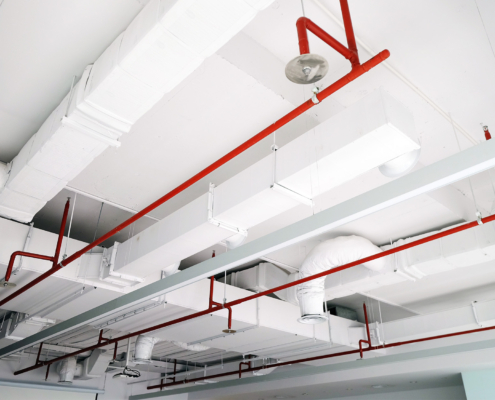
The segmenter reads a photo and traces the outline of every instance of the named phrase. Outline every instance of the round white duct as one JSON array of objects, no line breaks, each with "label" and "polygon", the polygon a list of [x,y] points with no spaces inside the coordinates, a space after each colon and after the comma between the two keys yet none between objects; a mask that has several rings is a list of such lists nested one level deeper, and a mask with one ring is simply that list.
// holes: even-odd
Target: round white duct
[{"label": "round white duct", "polygon": [[226,247],[229,249],[233,249],[238,247],[244,243],[247,237],[246,235],[242,233],[238,233],[230,237],[225,240]]},{"label": "round white duct", "polygon": [[[70,357],[60,361],[57,367],[57,371],[60,376],[59,383],[66,384],[72,384],[75,375],[80,375],[81,369],[81,365],[77,364],[76,357]],[[79,369],[79,374],[76,373],[76,369]]]},{"label": "round white duct", "polygon": [[137,364],[147,364],[151,362],[152,351],[154,346],[159,340],[158,338],[151,337],[139,335],[137,339],[135,344],[134,361]]},{"label": "round white duct", "polygon": [[161,270],[164,272],[165,276],[166,277],[170,276],[178,272],[178,269],[180,265],[181,261],[174,263],[163,269]]},{"label": "round white duct", "polygon": [[379,168],[380,172],[385,176],[390,177],[397,177],[402,175],[412,170],[417,163],[420,157],[421,149],[416,149],[400,156],[386,163],[382,164]]},{"label": "round white duct", "polygon": [[199,344],[188,344],[184,342],[176,341],[172,341],[173,344],[186,350],[195,351],[204,351],[210,349],[210,347]]},{"label": "round white duct", "polygon": [[[302,279],[366,257],[380,253],[382,250],[373,244],[367,239],[357,236],[341,236],[321,243],[314,248],[305,259],[299,272],[298,278]],[[327,318],[323,312],[324,293],[325,277],[321,277],[298,285],[297,290],[297,296],[301,311],[301,317],[297,320],[302,323],[314,324],[326,321]],[[361,265],[372,270],[379,270],[383,268],[385,264],[385,259],[381,258]]]}]

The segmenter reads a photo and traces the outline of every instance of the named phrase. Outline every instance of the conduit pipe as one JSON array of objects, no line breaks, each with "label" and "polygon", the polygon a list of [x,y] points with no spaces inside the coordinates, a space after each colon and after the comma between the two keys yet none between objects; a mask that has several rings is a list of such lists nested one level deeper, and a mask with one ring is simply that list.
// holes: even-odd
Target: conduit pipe
[{"label": "conduit pipe", "polygon": [[[87,351],[113,344],[126,339],[151,332],[186,321],[193,319],[224,309],[229,309],[228,329],[231,330],[232,307],[239,304],[294,286],[344,270],[388,256],[402,251],[411,248],[460,232],[473,228],[481,224],[487,223],[495,221],[495,215],[490,215],[482,219],[454,227],[406,244],[392,248],[377,254],[369,256],[329,270],[273,288],[239,299],[223,304],[217,303],[212,300],[213,296],[214,277],[210,278],[210,286],[209,305],[208,309],[186,316],[170,321],[150,327],[112,339],[107,339],[103,342],[100,341],[95,345],[53,359],[40,362],[39,357],[33,366],[14,372],[15,376],[62,360],[66,358],[80,354]],[[480,332],[486,330],[495,329],[495,327],[471,331],[466,331],[467,333]],[[450,335],[444,335],[434,338],[447,337]],[[402,343],[413,343],[416,341],[410,341]],[[450,336],[454,336],[457,334],[451,334]],[[362,351],[368,351],[367,348]],[[271,366],[280,366],[275,364]],[[347,354],[353,354],[353,352]]]},{"label": "conduit pipe", "polygon": [[317,101],[310,99],[305,102],[233,150],[198,173],[188,180],[119,225],[61,262],[50,270],[44,273],[15,292],[11,295],[0,301],[0,308],[4,305],[40,282],[44,280],[108,239],[185,190],[231,160],[268,136],[334,93],[356,79],[388,58],[390,54],[389,50],[384,50],[369,60],[362,64],[354,66],[351,72],[328,87],[317,94]]},{"label": "conduit pipe", "polygon": [[[309,254],[303,262],[298,275],[299,279],[309,277],[323,271],[327,271],[341,265],[364,258],[371,255],[379,254],[383,251],[367,239],[359,236],[352,235],[350,236],[342,236],[328,240],[317,245]],[[301,312],[301,317],[297,320],[302,323],[314,324],[326,321],[327,317],[323,312],[323,306],[325,291],[325,282],[326,276],[309,281],[298,286],[297,291],[297,295]],[[385,260],[381,258],[362,264],[367,268],[376,271],[382,269],[385,265]]]}]

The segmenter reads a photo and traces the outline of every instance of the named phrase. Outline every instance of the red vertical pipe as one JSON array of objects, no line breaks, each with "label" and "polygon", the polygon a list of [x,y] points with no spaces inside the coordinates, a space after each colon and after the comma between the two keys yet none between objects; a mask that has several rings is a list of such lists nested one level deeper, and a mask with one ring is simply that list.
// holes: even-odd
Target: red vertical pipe
[{"label": "red vertical pipe", "polygon": [[65,206],[61,224],[55,253],[52,268],[54,268],[57,266],[60,254],[60,251],[65,231],[65,230],[67,219],[70,203],[70,198],[68,198],[66,203]]},{"label": "red vertical pipe", "polygon": [[345,29],[347,40],[349,50],[353,53],[353,57],[349,58],[353,67],[360,64],[357,47],[351,17],[349,8],[347,0],[340,0],[341,10]]},{"label": "red vertical pipe", "polygon": [[37,355],[36,361],[35,364],[36,366],[39,362],[40,357],[43,345],[43,342],[41,342],[39,348]]},{"label": "red vertical pipe", "polygon": [[115,342],[115,344],[113,356],[113,360],[115,361],[117,356],[118,344],[118,342]]},{"label": "red vertical pipe", "polygon": [[488,129],[488,126],[483,126],[484,134],[485,134],[485,138],[486,140],[490,140],[491,139],[491,135]]},{"label": "red vertical pipe", "polygon": [[310,53],[309,42],[307,33],[306,24],[307,18],[303,17],[302,17],[297,20],[296,25],[297,32],[298,36],[298,40],[300,55],[306,54]]}]

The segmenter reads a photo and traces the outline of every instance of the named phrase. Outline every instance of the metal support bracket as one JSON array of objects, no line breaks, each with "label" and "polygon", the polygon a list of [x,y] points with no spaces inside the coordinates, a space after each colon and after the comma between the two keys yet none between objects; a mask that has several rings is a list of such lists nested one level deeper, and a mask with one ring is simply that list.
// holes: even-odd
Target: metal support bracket
[{"label": "metal support bracket", "polygon": [[481,212],[477,211],[476,214],[477,223],[480,225],[483,225],[482,216]]},{"label": "metal support bracket", "polygon": [[319,104],[320,102],[318,98],[317,99],[317,94],[318,94],[320,90],[319,88],[315,86],[312,90],[313,94],[311,98],[312,102],[315,104]]}]

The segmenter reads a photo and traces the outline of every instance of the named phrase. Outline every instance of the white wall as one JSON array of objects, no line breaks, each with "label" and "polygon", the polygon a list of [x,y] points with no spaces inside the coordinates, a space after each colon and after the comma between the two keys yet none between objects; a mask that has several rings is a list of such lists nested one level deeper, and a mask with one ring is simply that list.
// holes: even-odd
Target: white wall
[{"label": "white wall", "polygon": [[340,400],[338,399],[347,400],[466,400],[464,389],[462,386],[452,386],[450,387],[446,387],[427,389],[382,393],[378,388],[376,394],[372,394],[356,396],[336,398],[332,398],[332,400]]}]

